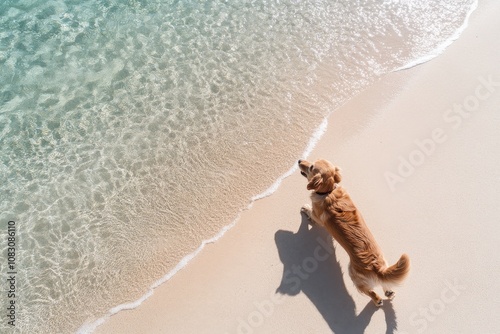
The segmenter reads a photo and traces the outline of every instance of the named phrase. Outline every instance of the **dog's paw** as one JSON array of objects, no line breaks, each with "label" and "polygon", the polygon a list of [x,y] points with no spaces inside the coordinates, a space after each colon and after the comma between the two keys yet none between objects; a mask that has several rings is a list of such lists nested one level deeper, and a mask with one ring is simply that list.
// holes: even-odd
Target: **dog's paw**
[{"label": "dog's paw", "polygon": [[375,301],[373,301],[376,306],[378,307],[382,307],[383,305],[383,301],[381,299],[377,301],[373,300]]},{"label": "dog's paw", "polygon": [[312,212],[312,208],[310,204],[304,204],[301,209],[301,213],[304,213],[310,220],[311,218]]},{"label": "dog's paw", "polygon": [[389,300],[393,300],[395,296],[396,295],[394,291],[390,290],[386,290],[388,291],[385,291],[385,295]]}]

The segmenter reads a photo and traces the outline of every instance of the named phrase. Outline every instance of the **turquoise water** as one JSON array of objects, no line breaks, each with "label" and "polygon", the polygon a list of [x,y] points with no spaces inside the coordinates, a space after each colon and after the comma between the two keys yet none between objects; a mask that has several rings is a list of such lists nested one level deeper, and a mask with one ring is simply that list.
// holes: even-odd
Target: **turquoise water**
[{"label": "turquoise water", "polygon": [[[414,3],[407,1],[353,3],[349,1],[85,1],[2,1],[0,10],[0,223],[6,232],[9,219],[17,222],[17,333],[70,333],[107,313],[114,306],[139,299],[152,284],[171,270],[182,258],[235,219],[239,211],[247,206],[251,198],[265,190],[292,165],[304,150],[313,131],[334,109],[384,74],[440,50],[459,31],[474,2],[432,1]],[[8,272],[6,259],[0,265],[2,276]],[[1,332],[11,329],[3,319],[0,325]],[[2,238],[2,254],[6,255],[6,241]]]}]

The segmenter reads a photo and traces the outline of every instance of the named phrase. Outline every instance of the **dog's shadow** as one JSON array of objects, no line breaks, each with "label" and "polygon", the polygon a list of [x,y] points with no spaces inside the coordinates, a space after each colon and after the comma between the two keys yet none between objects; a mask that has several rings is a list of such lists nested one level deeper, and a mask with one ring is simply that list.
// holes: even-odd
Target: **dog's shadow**
[{"label": "dog's shadow", "polygon": [[[335,250],[331,236],[321,227],[315,226],[309,227],[309,221],[306,216],[302,214],[302,222],[296,234],[290,231],[279,230],[275,234],[275,240],[278,250],[280,259],[284,265],[282,282],[275,292],[293,296],[302,292],[310,299],[334,333],[352,334],[363,333],[368,325],[372,316],[378,309],[370,300],[360,313],[356,315],[356,307],[354,301],[345,286],[340,265],[336,257]],[[382,308],[385,313],[387,327],[386,334],[392,334],[397,328],[396,316],[391,302],[385,301]]]}]

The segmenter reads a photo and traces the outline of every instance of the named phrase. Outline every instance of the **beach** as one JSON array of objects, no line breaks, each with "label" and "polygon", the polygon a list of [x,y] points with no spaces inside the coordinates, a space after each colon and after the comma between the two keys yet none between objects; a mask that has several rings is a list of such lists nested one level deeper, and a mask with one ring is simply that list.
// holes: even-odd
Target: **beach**
[{"label": "beach", "polygon": [[[0,271],[8,276],[0,303],[8,311],[0,325],[1,333],[90,333],[96,328],[104,332],[125,316],[156,316],[163,332],[233,332],[266,331],[277,323],[301,320],[295,307],[313,306],[307,318],[335,331],[345,328],[361,331],[372,317],[378,317],[343,274],[347,265],[345,255],[321,229],[310,229],[298,212],[309,196],[296,165],[298,158],[327,158],[344,169],[344,182],[392,261],[407,251],[418,265],[420,248],[390,244],[408,235],[412,224],[434,219],[428,206],[412,206],[430,196],[439,213],[451,211],[441,197],[457,180],[435,182],[433,171],[454,168],[439,165],[439,157],[455,160],[457,142],[475,122],[468,110],[487,110],[494,102],[496,83],[488,57],[497,57],[493,33],[461,38],[464,31],[478,31],[483,18],[476,13],[478,1],[298,1],[294,0],[188,1],[0,1],[0,173],[0,220],[7,238],[0,238]],[[470,130],[474,153],[492,149],[484,131]],[[184,321],[194,304],[199,307],[195,321]],[[126,325],[142,323],[137,319],[123,322],[129,331],[143,331]],[[415,184],[437,189],[424,194]],[[390,322],[404,312],[394,307]],[[448,230],[437,226],[428,238]],[[483,67],[471,68],[471,59],[478,59]],[[481,18],[469,27],[471,13]],[[481,164],[491,155],[481,154]]]},{"label": "beach", "polygon": [[500,181],[500,68],[497,63],[500,52],[500,3],[483,0],[470,18],[468,28],[441,55],[423,64],[408,69],[387,74],[329,115],[327,130],[307,158],[311,160],[324,158],[341,167],[343,179],[341,184],[350,194],[391,264],[404,252],[410,255],[412,269],[404,285],[396,289],[396,299],[387,302],[378,310],[367,297],[357,293],[347,272],[348,256],[321,228],[308,226],[306,218],[300,214],[301,206],[310,201],[305,179],[297,171],[285,179],[272,195],[255,201],[249,209],[243,211],[233,227],[214,243],[210,243],[179,272],[155,289],[150,297],[137,307],[114,314],[96,329],[95,333],[435,333],[497,333],[500,324],[495,315],[500,313],[500,303],[495,292],[499,289],[500,263],[499,193]]}]

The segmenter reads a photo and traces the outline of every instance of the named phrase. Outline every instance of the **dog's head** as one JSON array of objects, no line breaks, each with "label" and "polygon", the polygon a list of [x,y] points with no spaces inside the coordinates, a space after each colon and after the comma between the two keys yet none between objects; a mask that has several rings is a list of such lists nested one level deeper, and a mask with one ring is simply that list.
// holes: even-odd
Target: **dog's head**
[{"label": "dog's head", "polygon": [[306,177],[308,181],[307,190],[313,190],[319,193],[325,193],[333,191],[335,188],[335,184],[340,182],[341,178],[340,169],[332,164],[326,160],[318,160],[313,163],[303,160],[298,161],[300,171],[302,175]]}]

